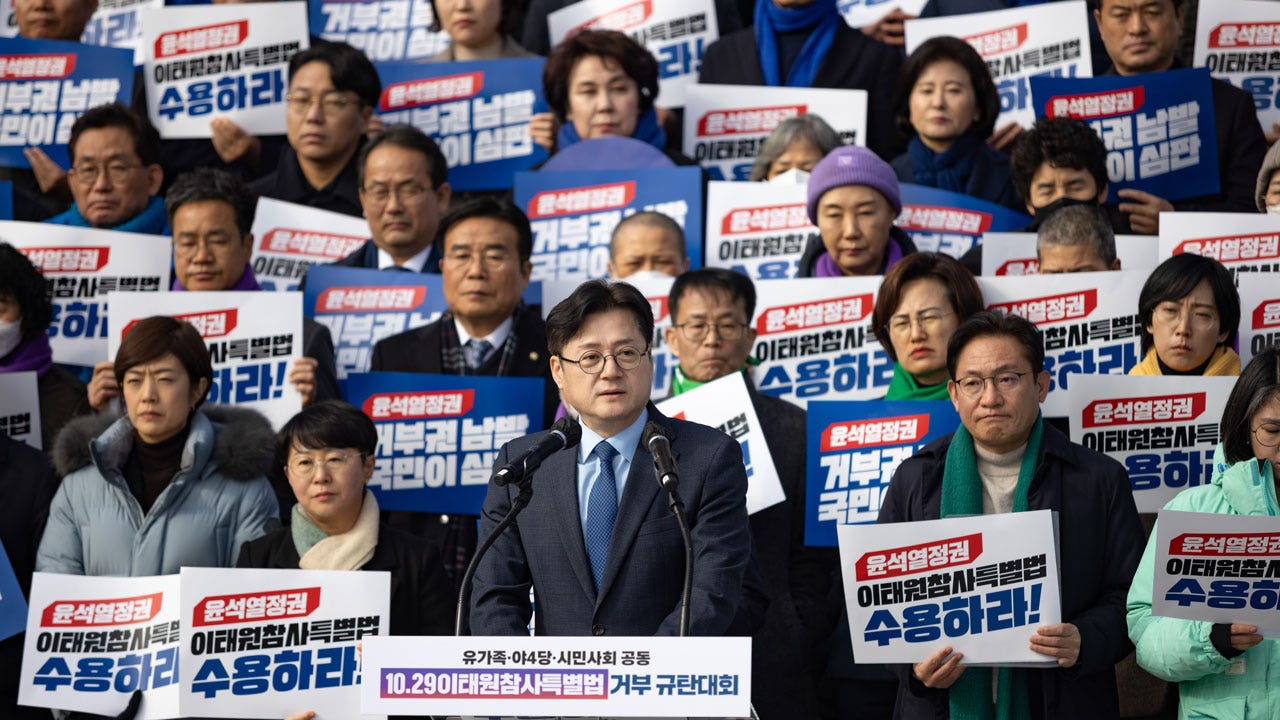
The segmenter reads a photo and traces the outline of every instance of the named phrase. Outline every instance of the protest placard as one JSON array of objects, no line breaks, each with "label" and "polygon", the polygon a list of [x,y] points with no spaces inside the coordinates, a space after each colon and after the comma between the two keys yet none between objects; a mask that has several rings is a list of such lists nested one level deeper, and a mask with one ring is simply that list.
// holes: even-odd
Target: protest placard
[{"label": "protest placard", "polygon": [[996,126],[1014,122],[1029,128],[1038,114],[1033,106],[1031,78],[1043,76],[1088,77],[1092,75],[1091,49],[1088,22],[1088,9],[1084,0],[1072,0],[995,11],[910,20],[905,23],[905,48],[908,55],[928,39],[941,36],[959,37],[972,45],[986,63],[999,93],[1000,113]]},{"label": "protest placard", "polygon": [[1215,0],[1199,4],[1195,27],[1194,66],[1205,67],[1216,77],[1243,89],[1252,95],[1260,124],[1266,129],[1280,121],[1280,65],[1277,61],[1277,50],[1280,46],[1280,27],[1272,4],[1259,0]]},{"label": "protest placard", "polygon": [[61,363],[91,366],[108,358],[108,327],[107,296],[109,292],[157,292],[166,287],[171,267],[171,245],[168,237],[40,223],[0,221],[0,236],[26,255],[47,280],[53,304],[53,317],[49,332],[54,358]]},{"label": "protest placard", "polygon": [[288,373],[294,362],[303,355],[302,300],[300,293],[234,292],[167,292],[157,296],[115,292],[108,295],[114,331],[110,335],[109,354],[114,358],[124,337],[139,320],[161,313],[192,324],[208,344],[214,379],[205,402],[217,404],[245,406],[259,411],[278,429],[302,408],[301,397],[288,382]]},{"label": "protest placard", "polygon": [[1097,133],[1107,148],[1108,202],[1119,203],[1118,190],[1135,189],[1173,200],[1218,194],[1220,187],[1216,128],[1211,77],[1205,68],[1184,68],[1157,73],[1091,78],[1033,77],[1030,82],[1037,117],[1068,117],[1085,122]]},{"label": "protest placard", "polygon": [[1243,367],[1256,355],[1269,347],[1280,347],[1280,291],[1270,276],[1251,273],[1238,275],[1237,282],[1241,303],[1241,313],[1238,340],[1239,353]]},{"label": "protest placard", "polygon": [[885,494],[898,465],[929,443],[955,431],[960,421],[951,401],[869,401],[817,401],[809,404],[807,410],[807,476],[805,506],[805,544],[811,546],[836,546],[837,528],[842,525],[875,523]]},{"label": "protest placard", "polygon": [[348,377],[344,397],[371,418],[378,429],[379,442],[374,473],[368,485],[383,509],[446,513],[479,514],[499,448],[511,440],[542,429],[544,379],[538,378],[463,376],[405,373],[356,373]]},{"label": "protest placard", "polygon": [[13,186],[11,181],[0,181],[0,220],[9,220],[13,219]]},{"label": "protest placard", "polygon": [[143,690],[143,701],[135,720],[162,720],[183,717],[179,710],[179,665],[180,637],[179,576],[121,577],[63,575],[36,572],[31,585],[18,704],[115,716],[123,712],[134,690]]},{"label": "protest placard", "polygon": [[624,33],[649,50],[657,61],[659,73],[659,91],[656,103],[666,108],[684,107],[686,89],[697,80],[705,49],[719,38],[715,0],[582,0],[549,13],[547,19],[552,46],[558,45],[567,37],[583,30],[616,30]]},{"label": "protest placard", "polygon": [[748,514],[754,513],[786,500],[776,467],[750,396],[744,375],[738,371],[663,401],[656,406],[664,415],[690,421],[718,429],[739,442],[741,448],[748,481],[746,500]]},{"label": "protest placard", "polygon": [[1208,483],[1211,478],[1214,449],[1220,440],[1219,423],[1226,400],[1235,382],[1235,377],[1124,376],[1082,375],[1073,379],[1068,401],[1070,430],[1073,441],[1109,456],[1125,466],[1139,512],[1156,512],[1177,493],[1187,488]]},{"label": "protest placard", "polygon": [[255,277],[264,290],[296,291],[312,265],[336,262],[363,246],[370,234],[366,219],[265,197],[259,197],[251,231],[254,237],[252,264]]},{"label": "protest placard", "polygon": [[17,22],[13,6],[12,0],[0,0],[0,38],[15,37],[18,33]]},{"label": "protest placard", "polygon": [[929,0],[839,0],[837,6],[849,26],[856,28],[872,24],[891,11],[897,9],[913,17],[917,16]]},{"label": "protest placard", "polygon": [[353,718],[359,715],[360,660],[356,646],[363,639],[387,634],[390,620],[390,573],[385,571],[332,571],[285,569],[182,568],[180,576],[182,632],[180,708],[184,717],[281,717],[315,709],[323,716]]},{"label": "protest placard", "polygon": [[866,145],[866,121],[868,93],[864,90],[820,88],[772,87],[692,84],[687,90],[682,146],[685,154],[697,160],[707,171],[712,180],[748,181],[754,160],[766,138],[783,120],[812,113],[821,117],[838,133],[845,144]]},{"label": "protest placard", "polygon": [[[989,232],[982,237],[982,276],[1011,276],[1039,274],[1037,255],[1037,235],[1033,232]],[[1157,236],[1137,235],[1116,235],[1115,240],[1116,257],[1121,261],[1121,269],[1150,273],[1159,263],[1158,251],[1159,241]]]},{"label": "protest placard", "polygon": [[146,61],[140,12],[144,9],[163,7],[165,0],[99,0],[98,6],[86,25],[80,41],[87,44],[121,48],[133,51],[133,61],[135,65],[141,65]]},{"label": "protest placard", "polygon": [[3,109],[3,121],[0,125],[0,166],[30,168],[24,152],[27,147],[39,147],[60,167],[69,167],[68,143],[72,126],[81,113],[92,107],[118,101],[128,105],[131,99],[134,75],[132,52],[128,50],[49,40],[15,38],[0,39],[0,105]]},{"label": "protest placard", "polygon": [[547,110],[542,94],[543,57],[447,63],[397,62],[378,64],[378,72],[384,86],[377,108],[384,124],[407,123],[435,138],[447,162],[449,183],[454,191],[493,190],[512,188],[514,173],[528,170],[547,158],[546,150],[534,143],[529,131],[531,115]]},{"label": "protest placard", "polygon": [[264,4],[228,4],[209,6],[168,6],[143,11],[147,102],[149,118],[164,138],[211,138],[210,121],[215,117],[228,117],[252,135],[284,134],[286,121],[287,68],[292,55],[308,47],[305,3],[299,1]]},{"label": "protest placard", "polygon": [[924,252],[940,252],[958,258],[979,242],[987,231],[1015,231],[1027,226],[1033,218],[1003,206],[963,194],[910,183],[901,183],[900,188],[902,211],[894,223],[910,235],[918,250]]},{"label": "protest placard", "polygon": [[38,377],[35,371],[0,373],[0,432],[15,440],[26,444],[38,449],[42,449],[41,417],[39,401]]},{"label": "protest placard", "polygon": [[28,606],[5,548],[0,544],[0,641],[24,631],[27,623]]},{"label": "protest placard", "polygon": [[1238,279],[1241,273],[1261,272],[1266,273],[1280,272],[1280,217],[1263,214],[1179,212],[1175,214],[1161,212],[1159,252],[1158,259],[1162,261],[1174,255],[1188,252],[1212,258],[1223,264]]},{"label": "protest placard", "polygon": [[734,270],[757,280],[786,279],[796,277],[800,259],[809,241],[821,238],[818,229],[809,222],[806,209],[807,188],[805,184],[748,183],[725,181],[710,181],[707,188],[706,265]]},{"label": "protest placard", "polygon": [[672,218],[683,228],[691,268],[702,267],[702,172],[696,167],[566,172],[522,172],[515,175],[514,197],[516,204],[525,211],[531,222],[534,243],[532,281],[570,280],[579,282],[608,276],[609,244],[613,230],[623,218],[642,210],[656,211]]},{"label": "protest placard", "polygon": [[329,41],[345,42],[360,50],[372,61],[422,60],[433,56],[447,49],[450,41],[447,31],[431,31],[434,20],[431,0],[308,0],[310,33]]}]

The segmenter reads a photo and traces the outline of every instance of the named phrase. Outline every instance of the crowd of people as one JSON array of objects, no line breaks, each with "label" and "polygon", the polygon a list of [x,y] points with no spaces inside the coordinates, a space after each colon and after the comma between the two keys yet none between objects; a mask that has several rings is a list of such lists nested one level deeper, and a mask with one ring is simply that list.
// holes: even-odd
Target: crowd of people
[{"label": "crowd of people", "polygon": [[[980,243],[961,257],[921,250],[897,224],[905,182],[961,193],[1031,215],[1040,274],[1121,271],[1117,236],[1159,233],[1162,212],[1195,211],[1280,213],[1280,145],[1269,149],[1249,92],[1213,80],[1220,193],[1176,201],[1128,188],[1110,205],[1107,147],[1087,123],[1062,117],[997,128],[1002,104],[986,62],[966,40],[936,36],[905,55],[900,9],[861,29],[846,25],[835,0],[716,1],[721,38],[704,52],[701,83],[868,90],[865,143],[850,145],[817,114],[784,119],[758,148],[750,181],[801,180],[812,233],[795,277],[881,276],[871,329],[894,367],[885,399],[951,401],[961,427],[900,465],[882,501],[881,524],[1046,509],[1059,512],[1062,622],[1029,631],[1030,649],[1057,663],[1053,669],[969,667],[951,646],[912,666],[865,665],[854,656],[836,552],[805,545],[806,411],[754,387],[756,286],[747,276],[721,268],[692,268],[682,225],[657,211],[634,212],[612,229],[607,279],[589,280],[544,315],[522,299],[533,272],[534,235],[528,216],[503,192],[453,193],[446,157],[432,137],[409,125],[381,123],[375,112],[383,86],[369,57],[347,43],[318,41],[289,59],[284,137],[256,137],[224,117],[211,121],[211,140],[163,140],[146,118],[146,95],[86,110],[71,129],[65,170],[35,147],[25,151],[31,168],[0,170],[13,183],[16,219],[172,237],[172,292],[263,291],[251,265],[256,199],[265,197],[364,218],[370,238],[337,266],[438,274],[447,310],[430,324],[380,339],[372,349],[370,371],[540,378],[546,402],[532,432],[568,415],[582,426],[582,444],[553,456],[538,471],[543,489],[477,568],[468,629],[475,634],[541,634],[630,636],[678,632],[682,541],[639,438],[649,425],[662,428],[679,458],[694,547],[691,634],[752,636],[752,703],[762,719],[1120,717],[1122,684],[1167,682],[1146,715],[1227,718],[1274,718],[1280,694],[1268,673],[1277,660],[1255,625],[1191,622],[1151,614],[1155,534],[1137,512],[1124,466],[1071,440],[1040,412],[1049,390],[1044,338],[1030,321],[983,310]],[[34,572],[139,577],[175,573],[184,566],[391,571],[391,633],[420,636],[451,633],[456,593],[479,542],[501,521],[522,490],[494,486],[470,515],[381,510],[369,485],[379,436],[367,415],[343,401],[329,328],[305,318],[303,356],[287,372],[304,408],[277,432],[256,411],[205,403],[214,379],[207,344],[189,323],[158,315],[132,325],[114,357],[77,372],[53,355],[48,333],[54,314],[46,280],[22,252],[0,241],[0,372],[36,372],[44,454],[0,436],[0,540],[25,591]],[[1280,352],[1268,347],[1242,368],[1236,340],[1242,304],[1231,272],[1210,257],[1182,253],[1158,264],[1140,290],[1141,357],[1131,375],[1240,376],[1227,402],[1211,481],[1178,495],[1169,508],[1228,514],[1280,515],[1273,466],[1280,443]],[[659,96],[659,62],[623,32],[586,29],[551,47],[545,20],[565,0],[431,0],[437,27],[452,43],[426,63],[547,55],[542,90],[551,111],[530,118],[531,140],[552,154],[601,138],[628,137],[652,146],[669,166],[697,164],[680,151],[680,117]],[[674,357],[672,396],[742,372],[786,499],[748,516],[742,451],[724,433],[663,415],[651,402],[655,316],[650,302],[629,283],[672,277],[663,341]],[[1137,75],[1187,66],[1179,45],[1194,17],[1185,0],[1089,0],[1097,74]],[[97,0],[13,0],[20,36],[78,42]],[[16,705],[22,636],[0,642],[0,716],[46,718],[50,712]],[[1035,5],[1046,0],[929,0],[922,17]],[[537,436],[504,446],[497,465],[525,450]],[[1134,650],[1144,676],[1121,663]]]}]

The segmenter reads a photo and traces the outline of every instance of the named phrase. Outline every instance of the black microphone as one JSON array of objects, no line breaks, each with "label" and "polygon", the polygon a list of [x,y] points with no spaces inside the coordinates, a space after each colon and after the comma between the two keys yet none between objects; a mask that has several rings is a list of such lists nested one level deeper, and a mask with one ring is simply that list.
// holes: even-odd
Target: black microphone
[{"label": "black microphone", "polygon": [[676,464],[670,450],[670,444],[666,429],[655,421],[650,421],[646,424],[642,437],[642,442],[652,455],[654,460],[656,477],[660,485],[670,493],[676,493],[678,485],[678,474]]},{"label": "black microphone", "polygon": [[576,420],[566,417],[556,422],[550,430],[549,434],[520,456],[502,467],[494,474],[492,481],[499,486],[523,483],[526,476],[541,465],[549,456],[561,449],[577,446],[581,438],[581,427]]}]

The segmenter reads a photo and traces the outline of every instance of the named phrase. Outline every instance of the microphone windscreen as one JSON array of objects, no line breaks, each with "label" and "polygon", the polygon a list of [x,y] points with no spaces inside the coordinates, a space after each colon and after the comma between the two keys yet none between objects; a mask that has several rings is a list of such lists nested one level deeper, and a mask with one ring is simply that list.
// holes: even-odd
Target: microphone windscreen
[{"label": "microphone windscreen", "polygon": [[564,417],[559,420],[553,425],[552,430],[559,431],[565,438],[565,448],[571,448],[577,446],[581,440],[582,432],[581,426],[578,421],[568,417]]},{"label": "microphone windscreen", "polygon": [[665,427],[655,421],[651,420],[645,426],[642,436],[641,442],[644,447],[649,448],[652,440],[657,436],[669,441],[669,437]]}]

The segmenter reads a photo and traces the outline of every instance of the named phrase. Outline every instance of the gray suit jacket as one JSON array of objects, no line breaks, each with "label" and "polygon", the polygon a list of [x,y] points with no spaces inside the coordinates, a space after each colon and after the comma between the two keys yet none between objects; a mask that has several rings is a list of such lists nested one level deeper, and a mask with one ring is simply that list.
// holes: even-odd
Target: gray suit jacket
[{"label": "gray suit jacket", "polygon": [[[556,452],[532,475],[533,500],[479,565],[474,584],[470,627],[475,635],[526,635],[531,613],[529,589],[532,584],[536,598],[536,632],[540,635],[602,635],[639,636],[677,634],[684,569],[683,545],[678,525],[653,474],[652,456],[645,447],[637,448],[622,495],[599,594],[594,586],[582,534],[576,483],[576,447]],[[726,435],[708,427],[662,416],[651,403],[648,417],[667,428],[680,474],[680,492],[691,527],[694,561],[689,634],[711,636],[727,634],[738,610],[744,575],[751,560],[751,541],[745,502],[747,483],[740,446]],[[491,486],[483,506],[481,536],[486,538],[507,513],[517,489]],[[544,436],[540,433],[512,441],[501,449],[495,465],[505,464]]]}]

